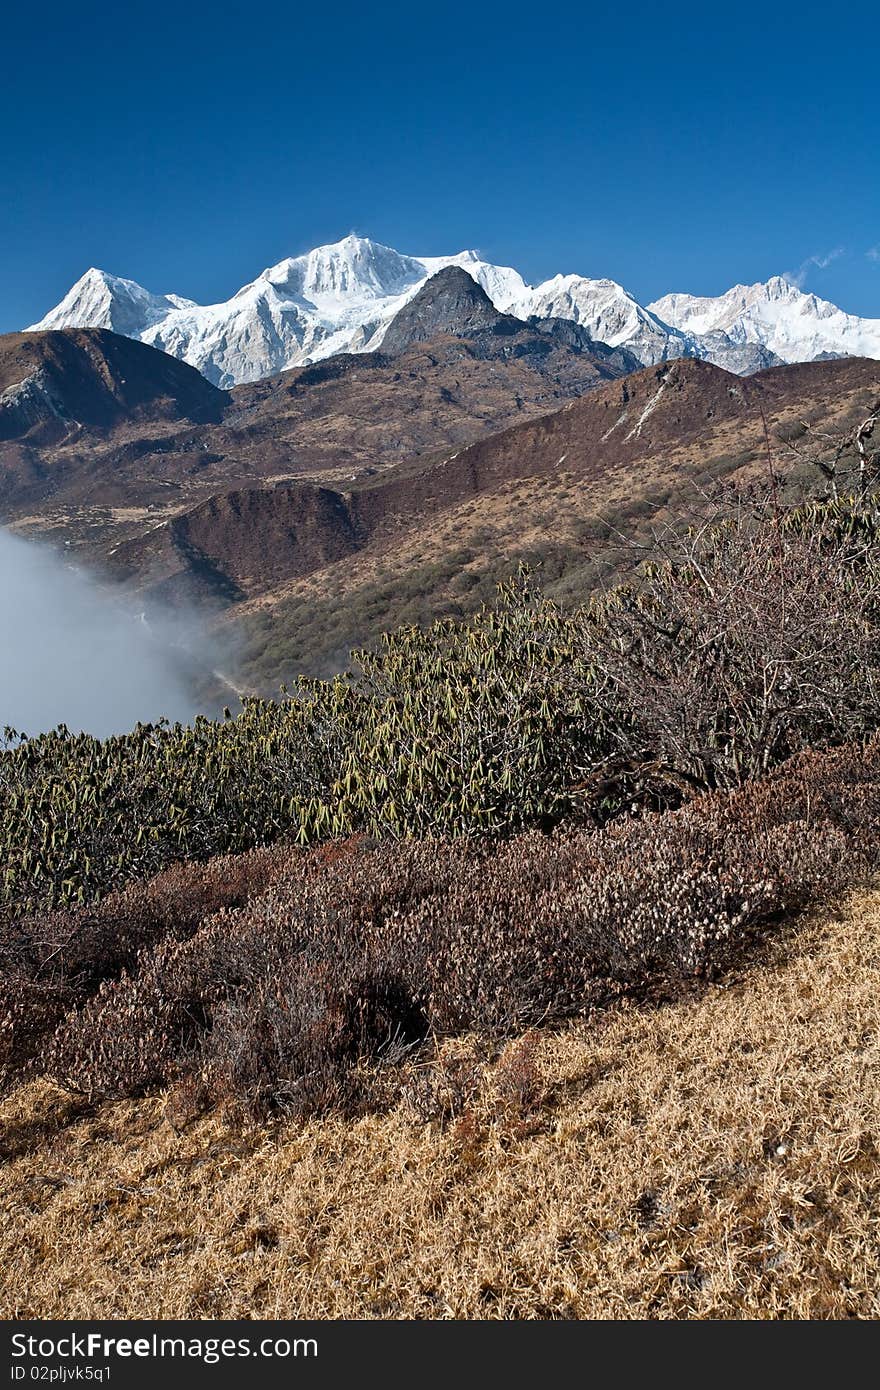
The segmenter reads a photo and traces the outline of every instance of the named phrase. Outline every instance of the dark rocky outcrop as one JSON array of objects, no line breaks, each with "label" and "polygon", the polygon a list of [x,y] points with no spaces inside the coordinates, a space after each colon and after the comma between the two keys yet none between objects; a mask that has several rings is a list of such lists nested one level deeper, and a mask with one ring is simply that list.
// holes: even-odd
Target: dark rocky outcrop
[{"label": "dark rocky outcrop", "polygon": [[482,287],[461,267],[447,267],[429,279],[418,292],[398,313],[389,326],[382,341],[382,352],[386,355],[398,354],[417,342],[424,342],[443,334],[468,338],[487,331],[510,334],[523,330],[523,321],[501,313],[495,307]]}]

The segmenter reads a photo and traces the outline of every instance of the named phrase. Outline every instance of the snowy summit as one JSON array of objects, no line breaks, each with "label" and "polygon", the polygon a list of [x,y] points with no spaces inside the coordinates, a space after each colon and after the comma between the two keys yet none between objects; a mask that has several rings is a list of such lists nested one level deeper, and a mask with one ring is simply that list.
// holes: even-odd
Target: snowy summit
[{"label": "snowy summit", "polygon": [[408,256],[366,238],[351,236],[273,265],[223,303],[201,305],[175,294],[153,294],[134,282],[91,268],[31,331],[72,327],[103,327],[153,345],[199,369],[209,380],[224,387],[257,379],[341,352],[363,352],[379,348],[390,321],[434,274],[449,266],[460,266],[479,283],[499,310],[526,320],[531,316],[571,319],[584,327],[593,339],[628,350],[645,365],[680,356],[699,357],[736,372],[747,373],[772,364],[852,354],[880,358],[880,321],[855,317],[778,277],[752,286],[737,286],[715,299],[672,293],[644,307],[617,282],[566,273],[532,287],[512,268],[490,265],[473,249],[442,257]]}]

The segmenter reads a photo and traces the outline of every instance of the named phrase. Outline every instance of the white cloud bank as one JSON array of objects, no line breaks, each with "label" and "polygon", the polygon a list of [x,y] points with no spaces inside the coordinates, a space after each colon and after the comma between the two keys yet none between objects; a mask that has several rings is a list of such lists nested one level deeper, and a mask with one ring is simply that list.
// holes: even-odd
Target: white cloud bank
[{"label": "white cloud bank", "polygon": [[64,723],[74,732],[85,731],[100,736],[125,732],[139,721],[154,722],[164,715],[173,720],[189,720],[195,712],[182,671],[178,634],[146,622],[131,604],[120,601],[44,545],[27,542],[0,530],[0,743],[4,726],[32,735]]}]

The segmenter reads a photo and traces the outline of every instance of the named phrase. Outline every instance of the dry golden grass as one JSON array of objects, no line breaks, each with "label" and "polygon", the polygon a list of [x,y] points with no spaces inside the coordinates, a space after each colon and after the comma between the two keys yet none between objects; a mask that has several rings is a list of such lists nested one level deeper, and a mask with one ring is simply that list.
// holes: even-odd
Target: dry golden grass
[{"label": "dry golden grass", "polygon": [[[356,603],[361,592],[381,579],[409,575],[424,563],[439,562],[464,547],[472,547],[475,559],[460,566],[462,571],[482,572],[493,558],[550,549],[555,545],[578,545],[578,524],[627,504],[632,498],[632,485],[623,476],[615,486],[606,477],[603,489],[573,480],[570,474],[560,474],[558,478],[533,480],[481,496],[439,514],[428,527],[407,531],[401,524],[390,539],[384,534],[374,546],[250,597],[218,617],[217,627],[245,623],[249,617],[272,610],[296,598],[319,600],[335,589],[349,604]],[[451,591],[437,582],[432,595],[438,607]],[[664,471],[649,481],[668,482],[671,475]],[[515,560],[509,559],[509,572],[515,571]]]},{"label": "dry golden grass", "polygon": [[4,1317],[337,1317],[398,1318],[877,1317],[880,1313],[880,889],[852,898],[835,918],[807,919],[780,933],[753,967],[705,994],[655,1008],[627,1008],[539,1039],[543,1103],[533,1115],[511,1115],[492,1100],[492,1071],[470,1113],[442,1130],[419,1122],[403,1105],[387,1116],[238,1134],[213,1117],[175,1132],[161,1098],[89,1109],[44,1083],[19,1092],[0,1106],[5,1160],[0,1175]]}]

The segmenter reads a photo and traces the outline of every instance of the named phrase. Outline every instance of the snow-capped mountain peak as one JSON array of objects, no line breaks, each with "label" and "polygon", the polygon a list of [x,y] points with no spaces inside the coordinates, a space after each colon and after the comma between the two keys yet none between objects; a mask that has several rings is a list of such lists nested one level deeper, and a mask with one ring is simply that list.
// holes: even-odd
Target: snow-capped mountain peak
[{"label": "snow-capped mountain peak", "polygon": [[382,299],[398,295],[425,278],[421,262],[416,258],[402,255],[391,248],[353,234],[337,243],[317,248],[301,256],[287,259],[265,270],[258,279],[282,288],[312,302],[324,299],[349,300]]},{"label": "snow-capped mountain peak", "polygon": [[715,297],[702,297],[679,293],[669,294],[649,304],[646,308],[668,324],[695,333],[703,333],[728,329],[745,314],[754,311],[760,305],[793,304],[808,297],[782,276],[772,276],[767,281],[749,285],[735,285],[723,295]]},{"label": "snow-capped mountain peak", "polygon": [[806,293],[785,277],[775,276],[766,281],[750,285],[737,285],[719,297],[700,297],[683,294],[670,294],[648,305],[648,309],[671,326],[698,337],[721,332],[734,342],[759,344],[787,362],[834,356],[857,355],[880,358],[880,320],[859,318],[810,293]]},{"label": "snow-capped mountain peak", "polygon": [[576,321],[598,342],[626,348],[646,366],[672,357],[697,356],[742,374],[779,362],[852,354],[880,358],[880,321],[858,318],[802,290],[782,275],[751,285],[737,285],[719,297],[670,294],[644,306],[616,281],[567,273],[530,287],[514,268],[491,264],[472,248],[447,256],[412,256],[353,233],[336,242],[271,265],[226,301],[204,306],[175,294],[153,294],[134,282],[92,267],[32,330],[87,326],[103,327],[149,343],[191,364],[221,387],[249,381],[342,352],[378,349],[393,318],[430,278],[445,267],[460,266],[481,286],[499,311],[522,318],[561,318]]},{"label": "snow-capped mountain peak", "polygon": [[178,297],[152,294],[133,281],[112,275],[93,266],[78,280],[60,303],[40,323],[39,328],[78,327],[103,327],[127,336],[139,336],[142,329],[176,308],[182,302]]}]

